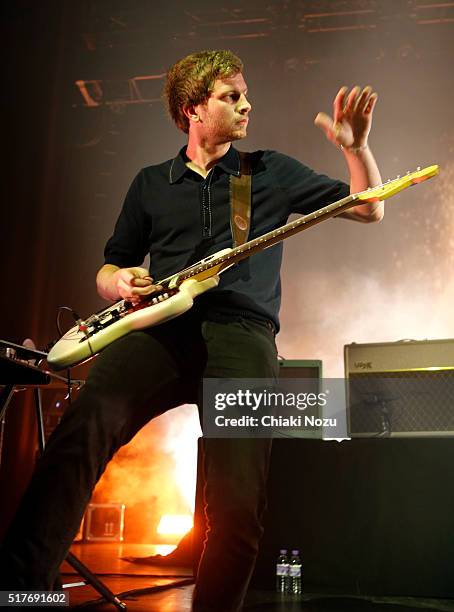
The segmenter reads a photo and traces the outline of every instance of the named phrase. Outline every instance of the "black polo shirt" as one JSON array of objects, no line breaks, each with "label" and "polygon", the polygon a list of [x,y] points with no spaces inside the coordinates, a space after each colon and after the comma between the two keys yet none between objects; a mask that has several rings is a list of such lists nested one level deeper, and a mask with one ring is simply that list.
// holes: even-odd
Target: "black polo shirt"
[{"label": "black polo shirt", "polygon": [[[105,248],[105,263],[123,267],[140,266],[148,251],[150,255],[150,273],[156,281],[176,272],[217,251],[231,246],[229,183],[230,175],[239,175],[240,165],[238,152],[232,146],[210,171],[205,179],[187,167],[184,147],[175,158],[158,165],[146,167],[136,176],[128,192],[114,231]],[[252,203],[250,240],[286,223],[291,212],[306,214],[344,197],[349,194],[349,187],[344,183],[316,173],[295,159],[275,151],[268,150],[252,153]],[[196,298],[197,307],[208,314],[231,313],[253,318],[270,320],[279,328],[278,316],[281,296],[280,274],[282,243],[254,255],[222,273],[219,286]]]}]

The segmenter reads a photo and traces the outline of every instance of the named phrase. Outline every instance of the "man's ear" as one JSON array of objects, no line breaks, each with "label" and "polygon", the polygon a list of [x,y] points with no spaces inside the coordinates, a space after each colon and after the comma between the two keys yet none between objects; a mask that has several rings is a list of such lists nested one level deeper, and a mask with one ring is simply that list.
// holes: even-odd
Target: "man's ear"
[{"label": "man's ear", "polygon": [[199,121],[199,116],[197,112],[196,108],[193,104],[189,106],[183,107],[183,111],[184,115],[189,119],[187,120],[195,122]]}]

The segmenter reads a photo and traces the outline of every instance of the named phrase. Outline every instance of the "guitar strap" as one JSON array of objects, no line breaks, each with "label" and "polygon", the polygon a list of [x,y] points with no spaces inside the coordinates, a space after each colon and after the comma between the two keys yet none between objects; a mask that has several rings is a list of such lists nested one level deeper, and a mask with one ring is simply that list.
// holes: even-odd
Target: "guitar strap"
[{"label": "guitar strap", "polygon": [[240,159],[240,176],[230,175],[230,206],[231,212],[230,219],[230,223],[234,247],[244,244],[247,241],[250,229],[251,213],[251,185],[252,181],[251,172],[251,154],[244,152],[238,152]]}]

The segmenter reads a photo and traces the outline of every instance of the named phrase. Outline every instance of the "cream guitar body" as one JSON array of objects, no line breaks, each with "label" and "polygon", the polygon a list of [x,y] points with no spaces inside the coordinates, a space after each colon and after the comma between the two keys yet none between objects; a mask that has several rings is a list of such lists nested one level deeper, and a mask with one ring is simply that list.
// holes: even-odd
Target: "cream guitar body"
[{"label": "cream guitar body", "polygon": [[184,281],[177,290],[160,293],[155,300],[139,306],[134,306],[123,300],[114,304],[86,320],[80,322],[65,333],[53,347],[48,355],[47,360],[52,369],[56,371],[76,365],[95,355],[115,340],[135,330],[139,330],[159,324],[172,319],[191,309],[195,297],[219,284],[219,276],[215,275],[204,280],[189,279]]}]

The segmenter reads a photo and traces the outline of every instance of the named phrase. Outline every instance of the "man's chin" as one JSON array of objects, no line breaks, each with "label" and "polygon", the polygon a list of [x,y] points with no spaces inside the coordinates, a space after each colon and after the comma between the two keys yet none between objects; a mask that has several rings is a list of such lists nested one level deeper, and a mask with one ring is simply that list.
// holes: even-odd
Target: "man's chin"
[{"label": "man's chin", "polygon": [[233,130],[230,132],[218,137],[216,141],[217,144],[221,144],[243,139],[247,137],[247,131],[244,127],[239,129]]},{"label": "man's chin", "polygon": [[232,134],[232,140],[238,140],[243,139],[247,137],[247,129],[245,128],[241,128],[243,129],[235,130]]}]

